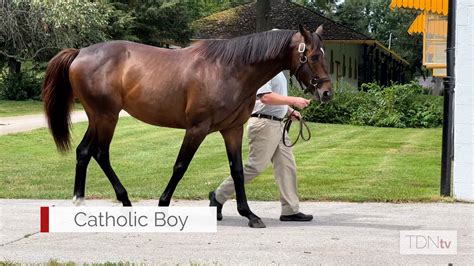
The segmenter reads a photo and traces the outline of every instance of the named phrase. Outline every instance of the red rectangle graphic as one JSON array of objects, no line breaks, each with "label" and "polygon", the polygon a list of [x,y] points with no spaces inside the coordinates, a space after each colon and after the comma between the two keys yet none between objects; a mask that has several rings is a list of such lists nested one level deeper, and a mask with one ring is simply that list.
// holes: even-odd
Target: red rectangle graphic
[{"label": "red rectangle graphic", "polygon": [[49,207],[40,207],[40,232],[45,233],[49,232]]}]

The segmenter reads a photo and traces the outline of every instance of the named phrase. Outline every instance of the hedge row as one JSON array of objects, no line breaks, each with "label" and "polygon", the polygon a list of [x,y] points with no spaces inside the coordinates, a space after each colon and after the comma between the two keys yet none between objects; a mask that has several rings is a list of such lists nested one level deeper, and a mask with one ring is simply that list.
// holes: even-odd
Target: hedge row
[{"label": "hedge row", "polygon": [[[362,85],[360,91],[356,88],[346,85],[336,90],[333,100],[324,106],[317,103],[313,103],[303,110],[302,114],[307,121],[315,122],[359,125],[383,127],[409,128],[425,128],[438,127],[442,125],[443,107],[442,97],[431,95],[420,86],[414,83],[402,85],[397,84],[387,87],[382,87],[376,84],[371,83]],[[301,92],[293,88],[289,92],[294,95],[301,95]]]},{"label": "hedge row", "polygon": [[41,91],[43,75],[38,75],[35,71],[27,72],[22,72],[18,74],[7,74],[5,69],[2,74],[0,72],[0,99],[9,100],[24,100],[31,99],[40,100]]}]

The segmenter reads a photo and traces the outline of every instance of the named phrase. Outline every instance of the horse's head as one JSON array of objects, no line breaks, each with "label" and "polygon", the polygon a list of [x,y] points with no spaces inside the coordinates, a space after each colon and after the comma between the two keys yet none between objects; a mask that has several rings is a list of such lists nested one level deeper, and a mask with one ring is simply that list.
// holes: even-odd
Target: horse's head
[{"label": "horse's head", "polygon": [[322,42],[323,26],[319,26],[313,34],[301,25],[299,27],[299,32],[294,35],[290,46],[292,50],[291,57],[291,71],[296,77],[300,84],[303,83],[306,88],[305,91],[311,92],[316,100],[320,100],[323,104],[327,102],[332,98],[332,85],[325,61],[325,53]]}]

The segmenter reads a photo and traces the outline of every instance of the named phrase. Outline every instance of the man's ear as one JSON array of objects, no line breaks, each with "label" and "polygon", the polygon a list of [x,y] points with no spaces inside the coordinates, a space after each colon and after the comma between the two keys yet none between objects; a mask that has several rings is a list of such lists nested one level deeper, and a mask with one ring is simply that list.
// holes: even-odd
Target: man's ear
[{"label": "man's ear", "polygon": [[323,24],[322,24],[316,29],[315,33],[322,37],[323,33],[324,33]]},{"label": "man's ear", "polygon": [[299,24],[299,31],[302,36],[303,36],[305,44],[309,45],[310,43],[311,45],[311,41],[312,37],[310,32],[303,26],[301,25],[303,24]]}]

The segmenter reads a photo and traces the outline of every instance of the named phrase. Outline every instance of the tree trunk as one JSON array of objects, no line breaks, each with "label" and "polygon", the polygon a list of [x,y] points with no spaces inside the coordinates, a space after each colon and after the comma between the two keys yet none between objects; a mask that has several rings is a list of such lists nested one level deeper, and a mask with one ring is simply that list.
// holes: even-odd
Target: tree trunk
[{"label": "tree trunk", "polygon": [[18,61],[12,58],[9,58],[8,61],[9,73],[12,74],[19,74],[21,70],[21,62]]},{"label": "tree trunk", "polygon": [[266,31],[272,29],[272,23],[270,18],[269,15],[271,7],[270,0],[257,0],[256,9],[256,31],[259,32]]}]

